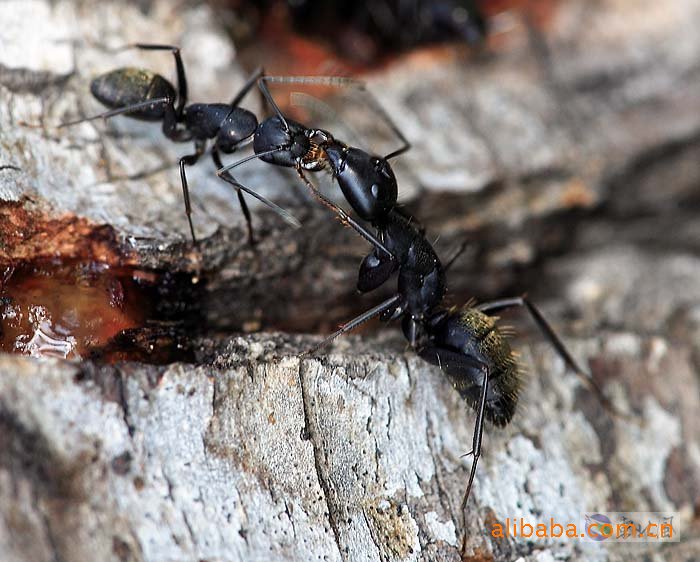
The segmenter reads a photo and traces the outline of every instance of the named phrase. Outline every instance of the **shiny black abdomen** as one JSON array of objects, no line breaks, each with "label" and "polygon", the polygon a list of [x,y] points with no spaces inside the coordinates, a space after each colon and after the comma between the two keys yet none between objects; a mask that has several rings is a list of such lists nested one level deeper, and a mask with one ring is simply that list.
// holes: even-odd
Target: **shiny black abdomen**
[{"label": "shiny black abdomen", "polygon": [[[165,97],[175,100],[176,92],[172,84],[161,76],[148,70],[126,67],[109,72],[99,76],[91,82],[91,91],[94,97],[104,105],[110,108],[118,108],[153,99]],[[145,121],[159,121],[163,119],[165,108],[165,104],[158,104],[128,113],[127,116]]]},{"label": "shiny black abdomen", "polygon": [[[496,318],[487,315],[474,308],[465,307],[459,310],[452,310],[432,332],[432,344],[437,348],[454,351],[460,355],[472,358],[484,364],[489,369],[489,385],[485,412],[486,418],[494,424],[502,427],[510,422],[515,412],[522,383],[521,373],[510,346],[505,336],[499,331]],[[455,367],[448,365],[441,365],[459,393],[471,407],[477,408],[483,382],[482,374],[457,363]],[[430,357],[423,357],[430,362],[434,363]]]}]

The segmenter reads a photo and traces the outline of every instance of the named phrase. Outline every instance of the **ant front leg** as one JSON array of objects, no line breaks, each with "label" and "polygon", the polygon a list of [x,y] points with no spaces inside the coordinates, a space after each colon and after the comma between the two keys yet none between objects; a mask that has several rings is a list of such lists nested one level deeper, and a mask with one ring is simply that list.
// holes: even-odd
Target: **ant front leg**
[{"label": "ant front leg", "polygon": [[338,330],[327,337],[321,342],[315,346],[300,355],[302,357],[313,354],[339,336],[352,330],[363,323],[383,313],[399,306],[402,299],[401,295],[395,295],[380,304],[342,325]]},{"label": "ant front leg", "polygon": [[206,145],[205,142],[197,141],[195,145],[196,152],[182,157],[179,162],[179,167],[186,213],[193,243],[196,245],[197,241],[191,217],[192,212],[188,184],[185,170],[185,166],[190,166],[195,164],[199,159],[203,153]]},{"label": "ant front leg", "polygon": [[396,261],[396,256],[376,237],[351,217],[342,209],[321,193],[306,177],[301,168],[297,168],[297,173],[305,184],[320,201],[337,215],[344,224],[352,228],[362,237],[375,247],[387,255],[391,260]]},{"label": "ant front leg", "polygon": [[526,297],[512,297],[483,303],[475,308],[480,311],[489,314],[514,307],[525,307],[537,326],[568,367],[591,389],[602,406],[613,415],[627,419],[630,417],[621,413],[609,400],[587,371],[583,369],[573,357],[563,342],[536,306]]},{"label": "ant front leg", "polygon": [[231,107],[237,107],[243,99],[256,84],[259,79],[260,79],[264,72],[263,67],[258,67],[252,74],[250,78],[246,82],[238,93],[233,99],[230,103]]}]

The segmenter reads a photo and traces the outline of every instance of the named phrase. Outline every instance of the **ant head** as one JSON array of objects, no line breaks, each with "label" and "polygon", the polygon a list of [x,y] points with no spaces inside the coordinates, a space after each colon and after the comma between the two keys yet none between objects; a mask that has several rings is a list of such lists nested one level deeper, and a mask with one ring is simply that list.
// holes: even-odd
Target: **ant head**
[{"label": "ant head", "polygon": [[386,215],[396,204],[398,193],[396,178],[387,160],[353,147],[348,147],[339,143],[330,143],[325,150],[332,167],[334,174],[344,195],[348,202],[362,219],[372,221]]},{"label": "ant head", "polygon": [[280,166],[295,167],[298,163],[311,149],[311,143],[307,135],[308,129],[302,125],[290,119],[286,119],[286,123],[277,114],[262,121],[256,131],[254,137],[253,146],[256,154],[279,149],[271,155],[260,157],[263,161]]},{"label": "ant head", "polygon": [[232,153],[242,141],[251,137],[256,131],[258,124],[256,116],[251,112],[242,108],[236,107],[231,111],[222,124],[217,135],[217,146],[225,153]]}]

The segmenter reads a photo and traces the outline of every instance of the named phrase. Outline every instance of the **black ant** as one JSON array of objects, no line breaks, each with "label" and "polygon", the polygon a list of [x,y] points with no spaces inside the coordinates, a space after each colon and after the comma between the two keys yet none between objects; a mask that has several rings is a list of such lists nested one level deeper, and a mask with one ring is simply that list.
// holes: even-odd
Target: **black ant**
[{"label": "black ant", "polygon": [[588,384],[605,407],[612,412],[617,412],[590,376],[578,364],[536,306],[525,297],[506,298],[476,305],[467,304],[458,308],[446,308],[441,304],[446,293],[446,272],[458,256],[460,251],[444,266],[418,226],[408,217],[392,212],[378,225],[376,237],[360,231],[362,236],[373,244],[374,248],[364,259],[360,268],[357,287],[362,293],[374,290],[387,281],[394,272],[398,272],[398,289],[395,295],[345,324],[304,355],[313,353],[335,338],[376,316],[385,321],[401,319],[404,336],[420,357],[429,363],[440,367],[466,402],[477,412],[471,453],[474,457],[462,505],[464,510],[471,490],[481,449],[485,418],[500,428],[510,423],[514,414],[522,384],[521,375],[516,358],[507,340],[508,332],[497,325],[498,317],[493,314],[511,307],[524,307],[567,366]]},{"label": "black ant", "polygon": [[[262,74],[262,69],[257,69],[230,103],[199,103],[187,104],[188,88],[184,66],[178,46],[138,43],[124,47],[118,51],[130,48],[170,51],[174,55],[177,77],[177,90],[170,82],[160,75],[148,70],[128,67],[117,69],[97,77],[91,83],[91,91],[94,97],[104,105],[113,109],[98,115],[66,123],[62,127],[102,118],[106,119],[121,114],[137,119],[148,121],[162,121],[163,135],[175,142],[195,142],[195,153],[180,158],[179,167],[187,217],[192,239],[197,242],[191,217],[191,206],[185,167],[194,165],[204,153],[208,141],[212,140],[211,157],[218,168],[223,168],[219,153],[230,154],[248,143],[258,128],[258,120],[254,114],[238,105],[255,84]],[[253,191],[231,180],[236,189],[238,199],[246,220],[250,243],[254,242],[250,213],[242,191],[256,198],[274,210],[293,226],[299,227],[300,223],[285,210]]]},{"label": "black ant", "polygon": [[[369,240],[373,237],[357,222],[320,193],[305,175],[306,171],[330,170],[349,204],[362,219],[379,224],[396,206],[398,191],[396,178],[388,161],[408,151],[411,145],[391,119],[365,88],[363,81],[340,77],[297,77],[263,76],[258,79],[258,86],[275,114],[260,123],[253,137],[253,147],[255,154],[220,169],[217,173],[221,178],[239,188],[250,192],[230,175],[231,170],[256,158],[271,164],[295,169],[302,180],[321,201],[337,213],[349,224]],[[354,86],[367,94],[373,107],[402,142],[400,147],[384,157],[377,156],[359,148],[350,146],[337,140],[326,130],[307,127],[284,116],[269,91],[267,83],[322,84],[332,86]]]}]

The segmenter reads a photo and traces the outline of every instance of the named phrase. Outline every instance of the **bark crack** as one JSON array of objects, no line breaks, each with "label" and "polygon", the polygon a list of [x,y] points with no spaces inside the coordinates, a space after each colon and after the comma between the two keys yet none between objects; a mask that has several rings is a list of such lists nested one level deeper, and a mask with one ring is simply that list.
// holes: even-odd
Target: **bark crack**
[{"label": "bark crack", "polygon": [[122,413],[123,420],[126,425],[129,436],[133,439],[135,431],[135,426],[130,422],[131,417],[128,402],[127,392],[123,373],[117,371],[117,380],[118,400]]},{"label": "bark crack", "polygon": [[193,547],[196,548],[197,542],[196,535],[187,515],[185,511],[181,510],[182,517],[185,525],[188,531]]},{"label": "bark crack", "polygon": [[335,541],[341,559],[347,560],[347,552],[341,545],[340,534],[338,520],[337,507],[331,500],[331,496],[333,492],[331,480],[325,462],[325,456],[322,443],[316,427],[311,421],[310,395],[303,365],[303,361],[299,361],[299,378],[301,387],[305,432],[308,436],[312,446],[315,470],[318,481],[323,493],[325,505],[328,511],[328,519]]},{"label": "bark crack", "polygon": [[440,456],[434,445],[435,435],[429,413],[426,410],[426,439],[433,463],[435,474],[435,479],[438,489],[438,501],[447,514],[448,512],[455,525],[457,524],[455,515],[452,503],[449,498],[442,477],[443,472],[445,468],[442,463],[438,463]]},{"label": "bark crack", "polygon": [[54,535],[51,525],[50,519],[48,515],[42,512],[42,521],[46,535],[48,544],[50,548],[53,562],[64,562],[64,559],[60,553]]}]

